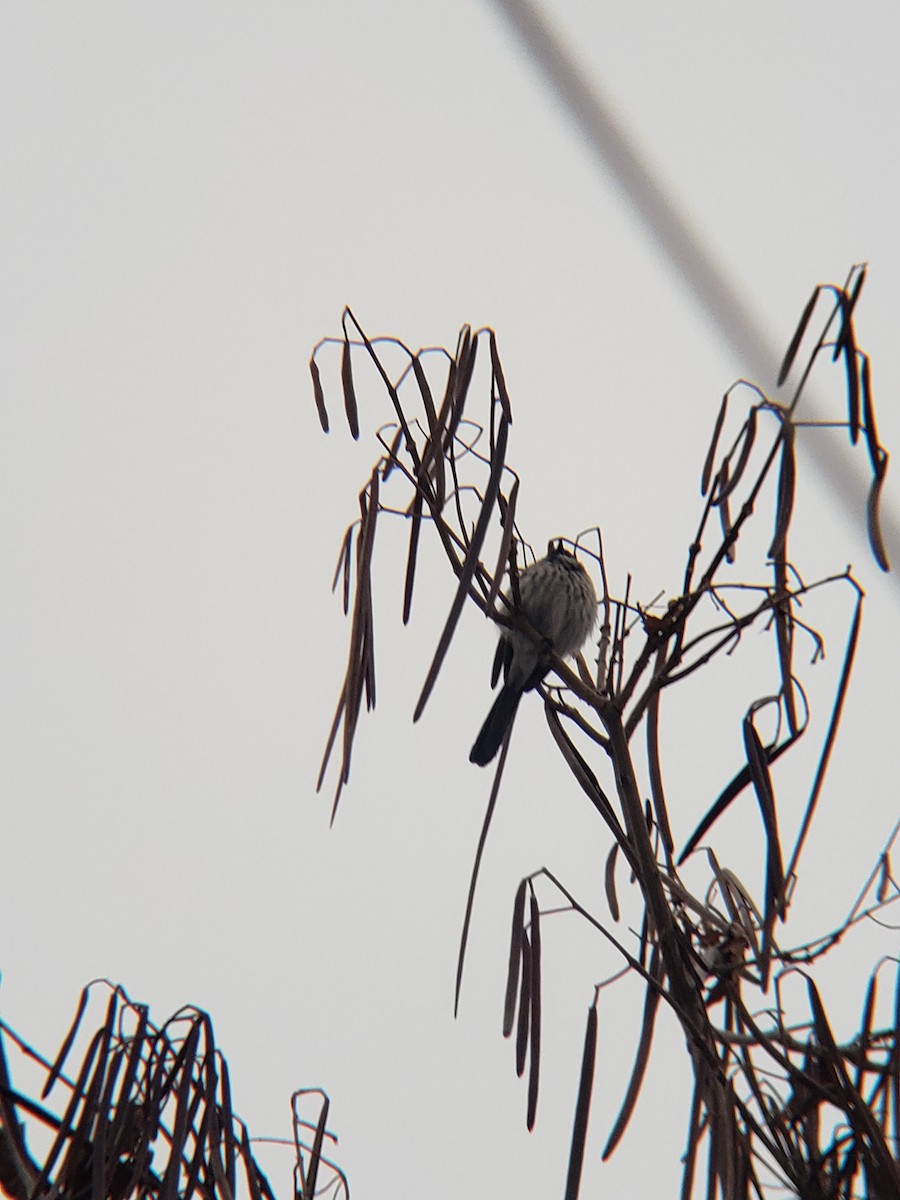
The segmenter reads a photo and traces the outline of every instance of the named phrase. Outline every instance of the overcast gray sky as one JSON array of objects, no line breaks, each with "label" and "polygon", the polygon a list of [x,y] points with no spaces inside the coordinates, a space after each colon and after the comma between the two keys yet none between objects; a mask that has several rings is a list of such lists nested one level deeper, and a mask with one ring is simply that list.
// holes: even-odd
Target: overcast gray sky
[{"label": "overcast gray sky", "polygon": [[[525,1096],[500,1028],[508,922],[517,880],[544,863],[598,898],[608,842],[550,752],[539,712],[524,707],[479,896],[460,1020],[451,1020],[455,956],[468,872],[490,780],[466,759],[486,703],[493,633],[467,617],[423,721],[409,719],[451,591],[437,560],[423,579],[412,629],[399,630],[400,584],[379,603],[379,710],[362,725],[350,788],[329,832],[330,796],[312,790],[344,663],[346,627],[328,588],[340,540],[373,457],[372,429],[389,415],[373,389],[358,447],[340,426],[325,440],[312,408],[306,358],[349,302],[369,333],[396,333],[409,345],[453,343],[462,322],[495,327],[516,416],[509,458],[524,477],[519,521],[535,544],[600,523],[616,580],[632,571],[638,598],[674,593],[699,510],[697,480],[722,391],[747,369],[689,297],[489,3],[157,3],[24,4],[0,9],[2,405],[3,868],[0,877],[0,998],[5,1018],[48,1052],[59,1044],[81,985],[98,974],[119,981],[160,1020],[187,1001],[208,1009],[232,1069],[236,1106],[255,1133],[287,1134],[290,1090],[317,1083],[332,1094],[331,1122],[355,1196],[560,1195],[591,984],[614,969],[609,953],[567,917],[545,941],[548,981],[543,1089],[536,1132],[524,1133]],[[867,259],[872,269],[858,315],[860,341],[871,353],[883,443],[900,444],[900,236],[897,231],[898,11],[894,3],[846,4],[544,4],[775,344],[785,344],[812,287]],[[871,865],[897,810],[886,749],[896,732],[896,591],[873,566],[858,523],[834,518],[823,479],[801,491],[795,551],[810,577],[854,563],[869,594],[857,678],[814,845],[831,871],[807,914],[837,921]],[[685,1122],[648,1094],[639,1114],[660,1144],[652,1164],[628,1143],[605,1168],[597,1160],[628,1076],[637,987],[601,1015],[600,1086],[584,1195],[671,1191]],[[671,804],[683,838],[740,758],[739,698],[728,723],[698,709],[684,719],[709,722],[709,762],[672,760]],[[839,664],[849,600],[823,612],[832,635],[820,696]],[[681,1056],[673,1038],[649,1084],[668,1088]],[[400,760],[409,782],[386,792],[382,767]],[[403,539],[384,538],[386,584]],[[737,817],[723,843],[739,855],[744,832]],[[322,373],[338,413],[337,361]],[[779,794],[797,812],[803,795]]]}]

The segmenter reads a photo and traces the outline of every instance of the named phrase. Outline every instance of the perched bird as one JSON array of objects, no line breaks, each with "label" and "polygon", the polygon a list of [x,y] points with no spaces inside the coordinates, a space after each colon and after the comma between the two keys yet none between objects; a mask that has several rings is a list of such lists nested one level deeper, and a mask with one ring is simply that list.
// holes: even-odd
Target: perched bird
[{"label": "perched bird", "polygon": [[541,682],[549,669],[547,650],[552,650],[562,657],[580,650],[596,622],[597,597],[591,579],[579,561],[557,541],[549,543],[547,556],[526,568],[518,577],[519,604],[516,609],[546,641],[544,647],[534,642],[523,632],[514,628],[504,628],[496,651],[491,680],[493,687],[503,669],[504,682],[470,752],[469,761],[483,767],[493,760],[512,723],[522,694]]}]

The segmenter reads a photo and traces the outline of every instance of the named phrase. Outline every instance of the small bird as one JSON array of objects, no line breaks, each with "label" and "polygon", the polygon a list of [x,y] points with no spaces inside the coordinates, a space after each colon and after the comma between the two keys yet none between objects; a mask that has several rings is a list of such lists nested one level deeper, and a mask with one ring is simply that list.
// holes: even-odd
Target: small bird
[{"label": "small bird", "polygon": [[504,682],[470,752],[469,761],[483,767],[493,760],[513,721],[523,692],[531,690],[541,682],[549,669],[547,658],[548,649],[564,657],[580,649],[596,623],[597,598],[593,584],[586,570],[574,555],[564,549],[561,540],[549,543],[547,556],[526,568],[518,577],[519,604],[516,610],[547,642],[543,647],[515,628],[503,628],[495,655],[491,681],[493,687],[503,669]]}]

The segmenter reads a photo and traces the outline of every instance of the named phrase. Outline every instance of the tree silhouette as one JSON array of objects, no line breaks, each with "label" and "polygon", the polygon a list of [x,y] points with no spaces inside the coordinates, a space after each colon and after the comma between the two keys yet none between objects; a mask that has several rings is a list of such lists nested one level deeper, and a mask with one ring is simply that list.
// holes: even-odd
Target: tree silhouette
[{"label": "tree silhouette", "polygon": [[[250,1132],[233,1110],[227,1062],[215,1044],[210,1016],[194,1007],[184,1007],[159,1028],[150,1021],[147,1006],[133,1003],[121,988],[99,981],[83,989],[72,1025],[52,1063],[33,1050],[4,1022],[0,1022],[0,1191],[14,1200],[132,1200],[199,1197],[229,1200],[242,1195],[252,1200],[274,1200],[274,1194],[255,1156]],[[322,1151],[327,1139],[328,1097],[317,1089],[299,1090],[292,1098],[294,1174],[293,1195],[300,1200],[322,1195],[332,1200],[347,1200],[349,1190],[345,1177]],[[106,1012],[81,1055],[74,1078],[64,1073],[91,1000],[107,994]],[[43,1082],[36,1099],[14,1088],[9,1063],[10,1050],[16,1050],[39,1069]],[[42,1154],[29,1147],[26,1131],[50,1137]],[[303,1114],[314,1109],[312,1121]]]},{"label": "tree silhouette", "polygon": [[[541,914],[567,905],[618,951],[623,969],[597,984],[588,1015],[566,1190],[567,1200],[579,1193],[598,1035],[598,996],[628,974],[645,984],[643,1019],[632,1076],[603,1155],[612,1154],[625,1130],[641,1089],[661,1002],[680,1023],[694,1079],[681,1195],[841,1197],[900,1197],[900,1048],[900,972],[895,972],[893,1021],[882,1026],[875,1020],[877,982],[889,966],[880,962],[871,971],[858,1032],[849,1042],[837,1042],[815,977],[818,964],[848,934],[895,902],[899,892],[889,864],[895,828],[871,877],[841,925],[799,945],[788,942],[788,924],[805,848],[838,730],[859,634],[863,593],[849,568],[807,583],[790,550],[797,467],[795,454],[804,390],[819,363],[841,371],[847,411],[827,425],[845,428],[852,446],[863,444],[873,473],[866,521],[872,554],[888,570],[877,507],[889,459],[877,436],[868,358],[857,346],[854,317],[866,270],[855,266],[844,285],[816,286],[787,349],[778,379],[779,400],[741,379],[723,397],[701,475],[702,512],[687,551],[680,593],[665,605],[644,604],[610,584],[598,527],[568,543],[596,575],[601,629],[595,658],[564,663],[516,611],[518,565],[531,550],[515,519],[520,480],[506,460],[512,408],[493,330],[462,328],[455,349],[410,350],[397,338],[368,338],[349,308],[343,313],[343,337],[319,342],[309,362],[320,422],[330,429],[320,361],[337,345],[345,416],[354,439],[359,437],[360,358],[370,363],[393,416],[377,433],[379,455],[359,496],[359,517],[345,533],[334,580],[351,621],[348,663],[323,759],[319,787],[335,754],[339,758],[331,819],[349,780],[353,745],[363,705],[375,706],[373,571],[379,517],[399,517],[409,525],[402,620],[410,619],[422,534],[437,540],[456,581],[448,612],[414,712],[419,718],[435,685],[465,604],[473,604],[500,626],[514,626],[536,642],[552,670],[539,690],[553,743],[611,837],[605,882],[608,914],[593,913],[546,867],[524,877],[514,898],[503,1034],[515,1038],[517,1072],[528,1075],[527,1126],[534,1124],[541,1067]],[[742,725],[744,760],[709,804],[703,819],[680,853],[671,835],[659,734],[662,697],[733,652],[751,628],[761,632],[752,653],[768,655],[773,686],[747,701]],[[852,603],[841,670],[798,830],[785,843],[770,768],[808,734],[811,714],[796,645],[803,638],[820,658],[825,640],[804,618],[803,601],[821,589],[843,589]],[[755,800],[763,835],[762,885],[755,890],[718,856],[710,836],[728,806]],[[500,752],[475,861],[459,953],[457,1002],[476,881],[507,757],[508,741]],[[640,932],[631,944],[615,932],[622,870],[636,882],[643,910]],[[484,416],[472,419],[476,357],[485,343],[490,359]],[[701,895],[684,882],[684,860],[703,854],[707,881]],[[802,1012],[786,994],[794,978],[803,985]],[[773,527],[760,541],[759,516],[771,510]],[[499,546],[485,562],[488,537],[499,529]],[[611,797],[600,782],[604,769],[615,783]]]}]

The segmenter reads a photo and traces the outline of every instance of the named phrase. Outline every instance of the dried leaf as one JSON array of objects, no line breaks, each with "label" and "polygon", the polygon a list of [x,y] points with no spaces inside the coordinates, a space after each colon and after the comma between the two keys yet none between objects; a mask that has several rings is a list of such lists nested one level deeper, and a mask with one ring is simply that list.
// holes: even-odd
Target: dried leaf
[{"label": "dried leaf", "polygon": [[429,437],[433,440],[438,423],[430,386],[418,353],[412,357],[411,363],[422,400],[429,432]]},{"label": "dried leaf", "polygon": [[175,1112],[170,1144],[171,1150],[166,1172],[163,1180],[162,1197],[170,1196],[175,1200],[182,1159],[185,1153],[189,1129],[189,1113],[192,1089],[192,1080],[190,1066],[194,1060],[200,1033],[199,1027],[195,1021],[191,1027],[176,1061],[176,1066],[170,1077],[174,1083],[175,1069],[181,1068],[179,1082],[174,1094]]},{"label": "dried leaf", "polygon": [[649,969],[649,979],[646,989],[642,1027],[633,1070],[626,1094],[601,1158],[604,1162],[610,1157],[625,1131],[637,1101],[648,1062],[659,1001],[659,993],[656,985],[661,982],[660,958],[658,946],[653,946]]},{"label": "dried leaf", "polygon": [[346,780],[364,686],[366,690],[368,708],[373,707],[374,697],[372,689],[374,657],[374,628],[371,591],[371,571],[376,523],[379,510],[378,499],[379,493],[378,474],[376,469],[371,475],[368,487],[359,497],[361,517],[359,536],[357,540],[356,586],[350,640],[350,655],[346,680],[346,703],[343,727],[343,774]]},{"label": "dried leaf", "polygon": [[310,1152],[310,1164],[304,1191],[303,1200],[313,1200],[317,1193],[316,1185],[321,1158],[323,1141],[326,1129],[327,1118],[329,1109],[329,1099],[325,1096],[321,1107],[319,1119],[316,1125],[313,1142]]},{"label": "dried leaf", "polygon": [[356,583],[348,655],[348,665],[319,773],[317,791],[321,786],[339,728],[343,725],[341,773],[332,808],[331,821],[335,819],[342,787],[349,779],[352,750],[364,688],[369,711],[375,704],[374,628],[371,594],[371,567],[377,518],[379,511],[379,490],[378,471],[374,469],[367,487],[359,494],[360,530],[356,545]]},{"label": "dried leaf", "polygon": [[[740,769],[719,795],[689,839],[678,860],[679,866],[690,855],[718,818],[723,814],[733,801],[751,782],[750,770],[746,766]],[[765,749],[766,759],[769,764],[774,762],[801,737],[804,729],[800,729],[797,735],[789,738],[777,746]]]},{"label": "dried leaf", "polygon": [[632,867],[636,867],[633,851],[612,805],[587,762],[574,745],[563,727],[558,713],[549,700],[545,705],[545,717],[555,740],[562,753],[574,778],[605,821]]},{"label": "dried leaf", "polygon": [[871,466],[873,471],[877,472],[881,467],[884,452],[879,444],[876,421],[871,389],[871,372],[869,355],[861,354],[861,366],[860,375],[863,416],[863,427]]},{"label": "dried leaf", "polygon": [[148,1030],[148,1011],[146,1005],[137,1005],[136,1010],[138,1019],[136,1027],[130,1037],[124,1075],[120,1089],[121,1103],[118,1107],[113,1121],[112,1138],[114,1144],[121,1144],[127,1133],[127,1126],[131,1125],[134,1119],[134,1113],[130,1105],[125,1102],[131,1095],[141,1062]]},{"label": "dried leaf", "polygon": [[412,358],[412,365],[425,410],[428,429],[428,439],[424,449],[417,480],[421,489],[429,478],[432,482],[432,487],[426,490],[432,490],[435,509],[440,512],[445,502],[446,490],[446,471],[441,445],[441,423],[435,411],[430,386],[418,355]]},{"label": "dried leaf", "polygon": [[777,387],[782,386],[792,366],[801,342],[807,328],[821,289],[817,286],[813,292],[801,316],[800,321],[793,335],[786,352],[777,376]]},{"label": "dried leaf", "polygon": [[512,549],[515,532],[515,519],[519,489],[519,478],[515,477],[508,500],[498,491],[498,501],[502,509],[502,525],[501,540],[494,574],[486,605],[488,612],[494,611]]},{"label": "dried leaf", "polygon": [[882,450],[881,467],[877,470],[868,494],[867,507],[867,523],[868,535],[871,549],[877,563],[884,572],[891,570],[880,521],[880,498],[886,476],[888,457],[886,452]]},{"label": "dried leaf", "polygon": [[47,1080],[41,1092],[41,1100],[46,1099],[63,1070],[64,1065],[78,1032],[88,1002],[89,988],[85,987],[81,991],[74,1019],[48,1074]]},{"label": "dried leaf", "polygon": [[717,417],[701,476],[701,495],[705,496],[708,490],[714,464],[716,450],[727,412],[728,394],[726,393],[723,397]]},{"label": "dried leaf", "polygon": [[67,1150],[60,1172],[60,1175],[73,1160],[72,1147],[74,1141],[72,1134],[76,1128],[75,1115],[79,1108],[83,1108],[83,1097],[104,1037],[104,1030],[100,1029],[95,1033],[89,1045],[51,1147],[46,1155],[40,1176],[32,1190],[32,1195],[41,1197],[44,1193],[44,1186],[49,1179],[60,1156]]},{"label": "dried leaf", "polygon": [[250,1194],[250,1200],[263,1200],[262,1193],[260,1189],[258,1173],[252,1155],[252,1149],[248,1130],[244,1127],[242,1131],[241,1149],[247,1183]]},{"label": "dried leaf", "polygon": [[504,420],[501,424],[491,468],[491,472],[482,505],[465,559],[460,570],[456,592],[442,633],[413,715],[413,720],[417,721],[422,713],[432,690],[459,620],[490,520],[496,500],[504,463],[509,425]]},{"label": "dried leaf", "polygon": [[870,977],[865,999],[862,1019],[857,1041],[860,1051],[860,1055],[856,1071],[855,1086],[858,1092],[861,1088],[864,1080],[867,1055],[871,1046],[872,1028],[877,992],[877,973],[873,973]]},{"label": "dried leaf", "polygon": [[[359,324],[349,307],[344,309],[343,319],[345,334],[345,352],[347,359],[347,371],[349,376],[349,344],[346,333],[346,324],[348,320],[353,323],[372,362],[379,374],[392,403],[398,422],[406,441],[406,450],[417,473],[421,468],[414,438],[405,417],[397,390],[379,358],[371,341]],[[344,366],[342,361],[342,378]]]},{"label": "dried leaf", "polygon": [[862,593],[858,591],[856,604],[837,689],[832,713],[800,831],[798,835],[786,878],[792,878],[795,873],[803,845],[809,829],[823,783],[840,722],[856,651],[861,621]]},{"label": "dried leaf", "polygon": [[422,508],[423,503],[421,493],[417,492],[411,505],[410,522],[410,535],[404,589],[402,620],[404,625],[408,624],[410,618],[419,538],[421,528]]},{"label": "dried leaf", "polygon": [[349,609],[349,596],[351,577],[351,556],[355,524],[351,524],[345,532],[342,542],[332,581],[332,593],[336,588],[339,580],[342,580],[342,606],[343,614],[347,616]]},{"label": "dried leaf", "polygon": [[784,877],[773,790],[766,755],[757,733],[750,712],[743,722],[744,741],[750,775],[761,811],[766,838],[767,849],[763,936],[759,965],[763,981],[763,990],[767,985],[774,925],[777,915],[783,911]]},{"label": "dried leaf", "polygon": [[494,329],[488,330],[493,379],[501,404],[504,417],[508,422],[512,424],[512,411],[503,371],[496,342],[496,337]]}]

